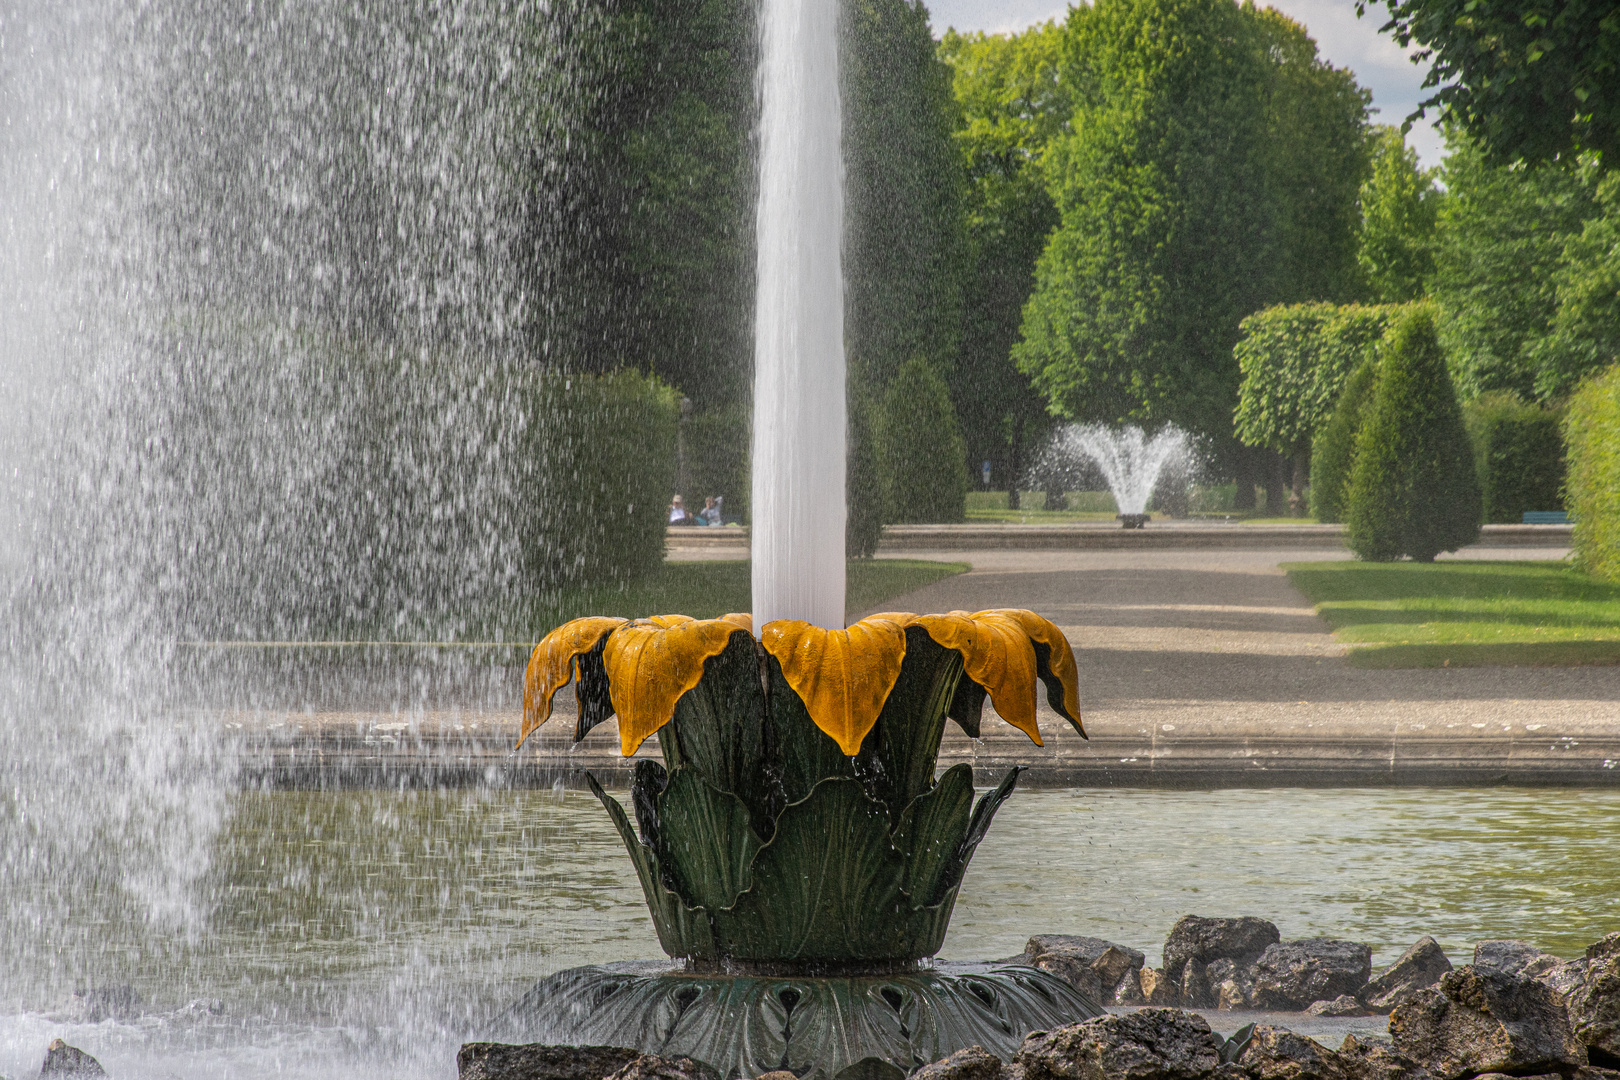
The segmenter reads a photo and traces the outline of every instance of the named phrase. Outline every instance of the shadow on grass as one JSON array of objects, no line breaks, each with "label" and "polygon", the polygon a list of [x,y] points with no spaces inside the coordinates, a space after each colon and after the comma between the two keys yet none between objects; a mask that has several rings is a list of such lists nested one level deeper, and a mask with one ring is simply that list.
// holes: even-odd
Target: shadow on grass
[{"label": "shadow on grass", "polygon": [[1620,641],[1577,641],[1569,642],[1410,644],[1357,647],[1350,653],[1349,662],[1352,667],[1367,669],[1397,669],[1504,666],[1513,667],[1620,666]]},{"label": "shadow on grass", "polygon": [[1452,608],[1439,604],[1429,606],[1393,608],[1338,607],[1328,603],[1317,612],[1335,631],[1355,627],[1384,625],[1459,624],[1501,624],[1513,626],[1602,628],[1620,631],[1620,612],[1610,608],[1599,608],[1591,611],[1553,612],[1508,608],[1504,610],[1471,610]]},{"label": "shadow on grass", "polygon": [[1428,598],[1459,598],[1489,600],[1566,600],[1620,602],[1620,586],[1592,580],[1562,562],[1523,561],[1517,562],[1459,561],[1424,564],[1416,563],[1299,562],[1282,564],[1290,579],[1313,603]]}]

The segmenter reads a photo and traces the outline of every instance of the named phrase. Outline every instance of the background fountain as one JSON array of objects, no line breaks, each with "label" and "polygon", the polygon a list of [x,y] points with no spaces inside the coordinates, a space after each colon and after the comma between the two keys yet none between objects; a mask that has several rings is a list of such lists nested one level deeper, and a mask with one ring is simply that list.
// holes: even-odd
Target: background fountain
[{"label": "background fountain", "polygon": [[1088,462],[1099,471],[1115,499],[1118,516],[1125,528],[1139,528],[1149,520],[1147,505],[1162,474],[1171,469],[1188,467],[1192,446],[1188,434],[1174,425],[1167,425],[1150,437],[1134,424],[1115,429],[1101,424],[1069,424],[1058,428],[1032,471],[1038,473],[1072,471],[1077,462]]}]

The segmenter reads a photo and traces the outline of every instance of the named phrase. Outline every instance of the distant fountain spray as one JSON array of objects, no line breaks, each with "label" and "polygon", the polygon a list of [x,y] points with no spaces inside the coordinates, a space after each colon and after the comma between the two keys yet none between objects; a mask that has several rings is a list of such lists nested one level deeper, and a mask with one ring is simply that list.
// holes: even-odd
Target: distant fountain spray
[{"label": "distant fountain spray", "polygon": [[796,618],[834,629],[844,627],[846,398],[841,259],[843,220],[837,7],[822,0],[766,0],[762,11],[761,132],[752,479],[752,589],[755,626],[777,618]]},{"label": "distant fountain spray", "polygon": [[1185,462],[1192,447],[1187,432],[1169,424],[1149,439],[1141,428],[1132,425],[1116,430],[1100,424],[1066,425],[1056,432],[1037,470],[1057,468],[1063,463],[1088,460],[1101,472],[1115,499],[1118,512],[1129,528],[1145,519],[1147,503],[1162,472],[1168,467]]}]

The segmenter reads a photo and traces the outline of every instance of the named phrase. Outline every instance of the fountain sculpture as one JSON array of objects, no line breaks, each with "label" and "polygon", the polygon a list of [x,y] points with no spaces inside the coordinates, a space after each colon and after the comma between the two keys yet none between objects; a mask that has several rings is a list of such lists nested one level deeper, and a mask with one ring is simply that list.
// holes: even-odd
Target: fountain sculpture
[{"label": "fountain sculpture", "polygon": [[500,1023],[502,1038],[623,1046],[696,1058],[731,1078],[787,1068],[804,1077],[897,1076],[975,1042],[1009,1058],[1026,1033],[1098,1014],[1096,1006],[1053,975],[1021,966],[934,967],[968,861],[1018,780],[1016,767],[974,805],[972,767],[961,763],[935,779],[935,763],[947,716],[977,738],[983,699],[1038,744],[1034,682],[1046,683],[1049,703],[1082,734],[1075,665],[1068,643],[1052,623],[1026,610],[875,615],[844,629],[845,389],[840,265],[842,220],[836,5],[814,0],[769,0],[764,4],[753,477],[753,613],[699,621],[680,616],[580,619],[553,630],[535,650],[526,675],[523,738],[549,717],[556,690],[575,680],[579,711],[576,740],[615,712],[626,757],[656,732],[663,761],[636,761],[630,813],[589,777],[633,861],[663,949],[683,966],[617,965],[566,970],[539,983]]}]

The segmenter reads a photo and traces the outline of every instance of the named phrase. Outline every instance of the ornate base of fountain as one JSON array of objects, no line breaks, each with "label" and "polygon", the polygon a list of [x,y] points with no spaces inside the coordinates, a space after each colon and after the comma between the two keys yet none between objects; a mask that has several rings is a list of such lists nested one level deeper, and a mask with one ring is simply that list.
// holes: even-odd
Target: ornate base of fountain
[{"label": "ornate base of fountain", "polygon": [[818,976],[692,973],[668,965],[642,963],[583,967],[560,972],[538,983],[496,1023],[496,1037],[507,1041],[581,1045],[617,1045],[666,1056],[688,1056],[712,1066],[722,1078],[752,1077],[787,1068],[806,1080],[898,1080],[918,1066],[977,1043],[1008,1061],[1028,1032],[1060,1026],[1103,1014],[1095,1003],[1049,973],[1024,966],[944,963],[929,969],[882,975]]},{"label": "ornate base of fountain", "polygon": [[1142,529],[1151,519],[1151,515],[1147,513],[1135,513],[1131,514],[1118,514],[1117,518],[1125,529]]}]

